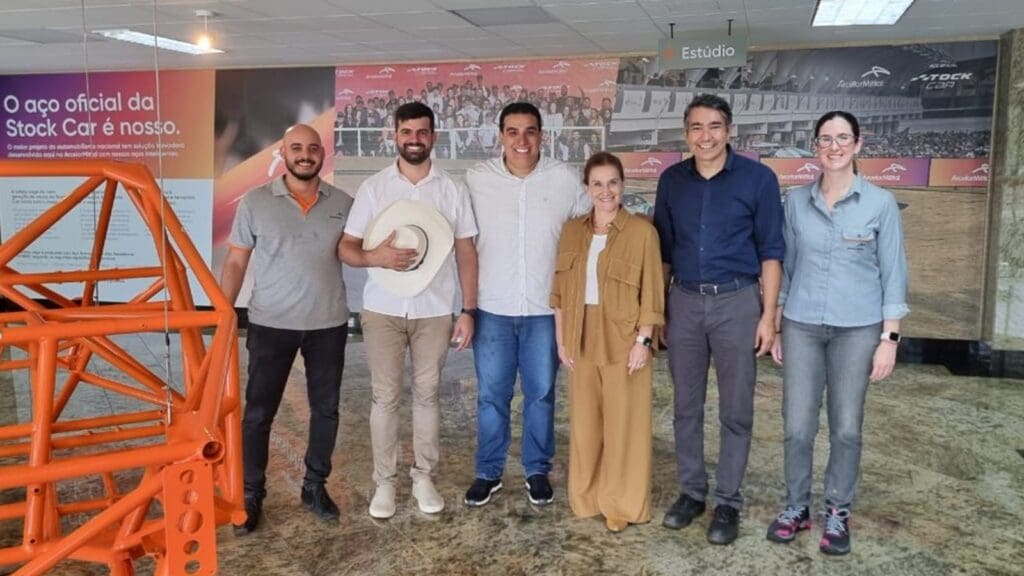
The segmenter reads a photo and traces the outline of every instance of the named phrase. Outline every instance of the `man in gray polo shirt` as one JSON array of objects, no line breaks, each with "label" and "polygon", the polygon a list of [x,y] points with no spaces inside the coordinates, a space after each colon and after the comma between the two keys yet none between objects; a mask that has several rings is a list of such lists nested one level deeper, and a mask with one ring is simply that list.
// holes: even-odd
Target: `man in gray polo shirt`
[{"label": "man in gray polo shirt", "polygon": [[282,177],[247,193],[239,205],[229,239],[230,249],[223,266],[220,284],[230,302],[236,301],[248,266],[252,261],[254,282],[248,307],[249,321],[246,343],[249,356],[245,411],[242,423],[246,522],[234,528],[237,535],[246,534],[257,527],[264,499],[270,432],[296,353],[301,350],[305,365],[310,416],[308,448],[305,457],[306,471],[301,492],[302,503],[321,519],[336,522],[341,512],[325,490],[338,429],[340,390],[347,333],[348,308],[337,247],[353,201],[348,195],[318,178],[325,154],[319,135],[311,126],[300,124],[286,130],[280,150],[288,171]]}]

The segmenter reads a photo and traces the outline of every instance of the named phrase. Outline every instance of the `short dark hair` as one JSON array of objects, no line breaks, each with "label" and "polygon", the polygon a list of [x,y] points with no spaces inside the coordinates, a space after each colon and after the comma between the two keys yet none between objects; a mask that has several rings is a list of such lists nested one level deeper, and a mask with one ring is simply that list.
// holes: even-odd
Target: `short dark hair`
[{"label": "short dark hair", "polygon": [[505,120],[508,115],[519,114],[526,114],[531,115],[536,119],[538,131],[542,129],[542,121],[540,112],[536,106],[528,102],[518,101],[509,104],[502,109],[499,119],[499,131],[503,133]]},{"label": "short dark hair", "polygon": [[825,113],[817,121],[814,130],[814,137],[818,136],[823,125],[829,121],[837,118],[841,118],[850,124],[855,141],[860,141],[860,129],[858,120],[852,113],[845,111],[836,110]]},{"label": "short dark hair", "polygon": [[585,163],[583,174],[583,184],[588,186],[590,173],[593,168],[601,166],[612,166],[616,168],[619,174],[620,180],[625,180],[624,175],[624,169],[621,160],[615,155],[606,151],[600,151],[592,155]]},{"label": "short dark hair", "polygon": [[684,114],[684,126],[687,121],[692,109],[699,107],[708,108],[719,111],[722,115],[727,125],[731,125],[733,118],[731,108],[727,101],[720,97],[714,94],[702,93],[693,98],[686,108]]},{"label": "short dark hair", "polygon": [[394,113],[394,124],[396,131],[400,123],[406,121],[425,117],[429,119],[430,129],[433,133],[435,125],[435,117],[431,108],[420,102],[414,101],[403,104],[396,109]]}]

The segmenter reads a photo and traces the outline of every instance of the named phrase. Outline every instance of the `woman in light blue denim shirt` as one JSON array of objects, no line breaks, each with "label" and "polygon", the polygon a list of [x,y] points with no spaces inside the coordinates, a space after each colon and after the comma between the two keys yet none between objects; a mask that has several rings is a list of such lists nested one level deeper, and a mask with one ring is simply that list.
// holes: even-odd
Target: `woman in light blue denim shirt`
[{"label": "woman in light blue denim shirt", "polygon": [[812,457],[823,391],[827,390],[830,453],[825,478],[825,523],[819,549],[826,554],[841,555],[850,551],[849,517],[859,474],[864,403],[869,381],[879,381],[890,375],[895,363],[901,317],[906,315],[907,270],[899,208],[891,193],[870,183],[856,173],[854,159],[862,145],[857,119],[847,112],[833,111],[821,116],[815,127],[815,144],[822,171],[819,181],[796,189],[786,197],[784,235],[786,243],[778,316],[782,337],[776,338],[771,355],[783,368],[783,399],[786,506],[769,527],[767,539],[777,542],[791,542],[799,531],[810,528]]}]

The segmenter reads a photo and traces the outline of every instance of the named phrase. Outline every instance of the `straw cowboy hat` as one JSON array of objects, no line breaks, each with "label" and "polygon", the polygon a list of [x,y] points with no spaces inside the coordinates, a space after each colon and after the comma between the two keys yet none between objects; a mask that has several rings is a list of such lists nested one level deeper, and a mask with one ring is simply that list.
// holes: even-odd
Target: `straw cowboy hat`
[{"label": "straw cowboy hat", "polygon": [[370,224],[362,244],[364,250],[372,250],[385,241],[392,231],[396,232],[394,245],[398,248],[412,248],[417,250],[418,258],[408,269],[401,271],[377,267],[369,268],[368,273],[373,280],[390,293],[399,297],[411,297],[420,293],[429,285],[444,263],[454,244],[454,235],[448,220],[433,207],[422,202],[404,199],[396,201],[383,210]]}]

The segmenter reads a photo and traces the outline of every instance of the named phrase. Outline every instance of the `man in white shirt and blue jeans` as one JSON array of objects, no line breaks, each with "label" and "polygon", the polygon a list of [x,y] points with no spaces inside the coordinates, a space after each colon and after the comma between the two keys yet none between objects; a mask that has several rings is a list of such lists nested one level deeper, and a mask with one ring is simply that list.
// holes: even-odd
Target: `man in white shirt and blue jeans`
[{"label": "man in white shirt and blue jeans", "polygon": [[[398,161],[367,179],[359,188],[338,250],[342,261],[351,266],[407,270],[416,262],[417,250],[396,248],[393,237],[371,250],[363,250],[362,241],[375,217],[396,201],[408,199],[431,205],[448,221],[454,233],[454,249],[428,286],[414,297],[393,296],[370,276],[365,286],[361,319],[370,371],[373,398],[370,419],[376,489],[368,510],[372,517],[382,519],[394,516],[400,404],[406,349],[410,352],[412,367],[414,465],[410,471],[413,482],[412,492],[422,513],[438,513],[444,509],[444,501],[432,483],[437,471],[440,450],[438,397],[441,372],[451,341],[458,351],[468,347],[473,340],[477,282],[477,255],[473,242],[477,229],[468,193],[443,170],[433,165],[429,155],[436,140],[433,111],[423,103],[414,102],[401,105],[395,112],[395,139],[399,156]],[[462,292],[462,309],[455,322],[456,271]]]},{"label": "man in white shirt and blue jeans", "polygon": [[555,380],[558,367],[553,310],[548,305],[553,278],[557,245],[564,221],[590,211],[590,202],[577,171],[567,164],[541,156],[542,124],[539,109],[527,102],[514,102],[503,109],[498,120],[504,155],[478,164],[468,171],[466,178],[479,229],[477,248],[480,269],[474,357],[478,381],[478,423],[475,480],[465,495],[465,504],[479,507],[489,502],[492,494],[501,489],[506,456],[511,439],[510,410],[517,374],[520,378],[523,396],[522,459],[530,502],[536,505],[549,504],[554,496],[548,477],[555,448],[554,431]]}]

